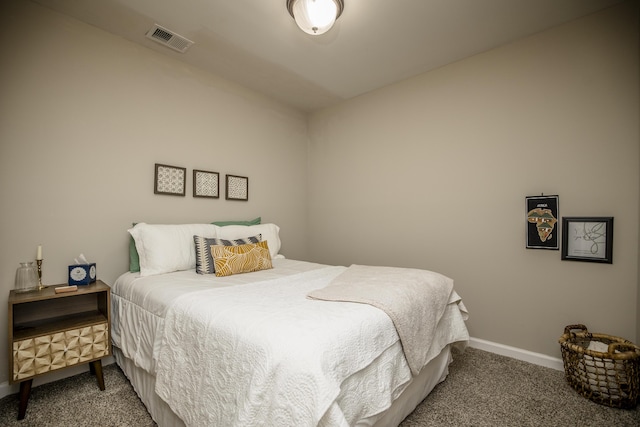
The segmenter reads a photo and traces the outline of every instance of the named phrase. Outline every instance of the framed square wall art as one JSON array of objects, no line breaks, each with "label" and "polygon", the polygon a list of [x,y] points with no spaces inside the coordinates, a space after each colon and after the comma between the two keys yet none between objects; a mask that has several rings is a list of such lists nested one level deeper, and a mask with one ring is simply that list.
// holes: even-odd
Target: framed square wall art
[{"label": "framed square wall art", "polygon": [[155,164],[154,194],[159,194],[181,196],[185,196],[186,190],[186,168],[161,164]]},{"label": "framed square wall art", "polygon": [[562,217],[563,237],[561,259],[566,260],[594,262],[612,264],[613,232],[613,217]]},{"label": "framed square wall art", "polygon": [[212,198],[216,199],[219,198],[219,174],[220,173],[193,169],[193,197],[208,198]]},{"label": "framed square wall art", "polygon": [[557,223],[558,219],[559,199],[557,195],[547,196],[542,195],[526,197],[526,225],[527,229],[526,244],[526,249],[544,249],[559,250],[559,240]]},{"label": "framed square wall art", "polygon": [[226,175],[226,181],[225,196],[226,200],[233,200],[248,201],[248,177],[245,177],[233,175]]}]

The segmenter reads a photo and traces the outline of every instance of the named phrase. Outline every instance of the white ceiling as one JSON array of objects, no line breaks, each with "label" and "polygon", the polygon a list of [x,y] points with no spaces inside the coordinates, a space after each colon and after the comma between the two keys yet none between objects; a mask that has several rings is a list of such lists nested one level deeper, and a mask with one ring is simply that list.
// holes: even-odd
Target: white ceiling
[{"label": "white ceiling", "polygon": [[[225,78],[265,94],[303,111],[312,111],[416,75],[611,6],[622,0],[345,0],[345,10],[332,30],[322,36],[310,36],[300,31],[286,9],[286,0],[32,0],[38,3],[154,50],[210,71]],[[185,54],[178,53],[145,37],[154,22],[196,43]]]}]

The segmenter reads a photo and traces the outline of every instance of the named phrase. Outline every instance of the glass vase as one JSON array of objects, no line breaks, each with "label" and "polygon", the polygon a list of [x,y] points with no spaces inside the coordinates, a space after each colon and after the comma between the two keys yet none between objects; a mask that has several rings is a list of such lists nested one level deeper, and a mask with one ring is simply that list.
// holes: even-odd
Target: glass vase
[{"label": "glass vase", "polygon": [[19,267],[16,272],[15,287],[15,291],[19,293],[24,292],[32,291],[37,289],[39,284],[39,280],[37,270],[34,262],[21,262]]}]

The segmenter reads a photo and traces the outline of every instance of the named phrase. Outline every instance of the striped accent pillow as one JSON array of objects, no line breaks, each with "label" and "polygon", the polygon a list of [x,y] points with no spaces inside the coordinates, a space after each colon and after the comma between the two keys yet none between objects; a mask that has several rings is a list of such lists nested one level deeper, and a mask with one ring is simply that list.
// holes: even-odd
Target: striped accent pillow
[{"label": "striped accent pillow", "polygon": [[215,274],[215,268],[211,250],[211,245],[232,246],[236,246],[240,245],[260,242],[263,236],[259,234],[254,236],[232,240],[215,238],[207,238],[200,236],[193,236],[195,244],[196,260],[196,272],[199,274]]},{"label": "striped accent pillow", "polygon": [[211,245],[211,251],[215,265],[215,275],[219,277],[222,276],[228,276],[233,274],[246,273],[273,268],[268,245],[265,240],[255,244],[247,244],[236,246],[227,246]]}]

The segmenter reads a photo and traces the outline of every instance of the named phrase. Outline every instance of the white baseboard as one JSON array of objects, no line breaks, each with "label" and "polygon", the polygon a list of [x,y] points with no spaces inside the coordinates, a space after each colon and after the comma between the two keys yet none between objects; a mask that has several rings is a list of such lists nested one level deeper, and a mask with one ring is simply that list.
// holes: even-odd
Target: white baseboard
[{"label": "white baseboard", "polygon": [[564,371],[564,368],[562,359],[549,356],[539,353],[537,353],[522,349],[475,338],[470,338],[469,347],[475,348],[497,354],[532,363],[537,365],[546,367],[561,371]]},{"label": "white baseboard", "polygon": [[[89,370],[89,364],[84,364],[57,371],[52,372],[49,374],[40,376],[34,379],[34,380],[31,388],[44,384],[60,380],[72,376],[80,374]],[[19,384],[15,384],[9,385],[8,381],[0,383],[0,398],[13,394],[19,393]],[[102,365],[103,367],[111,364],[115,362],[114,356],[109,356],[102,359]]]}]

